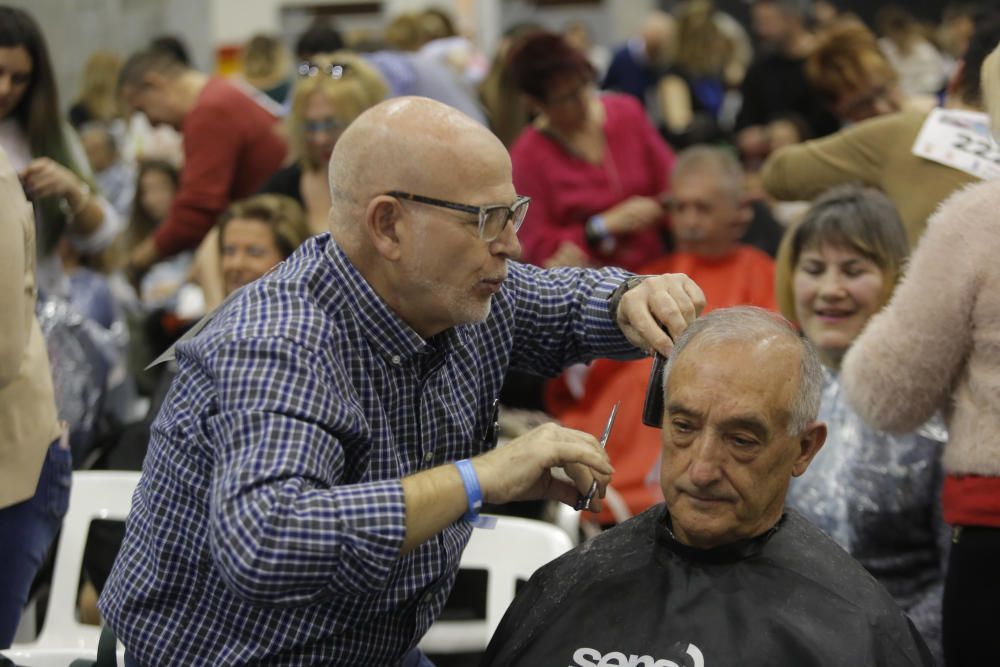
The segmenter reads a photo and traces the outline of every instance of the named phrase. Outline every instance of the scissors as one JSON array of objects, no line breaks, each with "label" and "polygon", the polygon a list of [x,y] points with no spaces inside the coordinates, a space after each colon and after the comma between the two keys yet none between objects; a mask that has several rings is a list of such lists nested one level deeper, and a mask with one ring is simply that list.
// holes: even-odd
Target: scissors
[{"label": "scissors", "polygon": [[[591,503],[597,491],[598,483],[595,478],[592,483],[587,494],[580,494],[574,509],[578,511],[585,509],[589,509]],[[606,445],[620,405],[620,401],[614,405],[605,428],[599,442],[601,449],[605,449]]]}]

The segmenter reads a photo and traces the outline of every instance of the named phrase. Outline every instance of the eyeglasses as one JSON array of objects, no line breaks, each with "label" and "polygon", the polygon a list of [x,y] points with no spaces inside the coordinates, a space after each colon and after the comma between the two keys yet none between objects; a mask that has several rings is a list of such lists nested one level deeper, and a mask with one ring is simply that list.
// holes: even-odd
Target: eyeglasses
[{"label": "eyeglasses", "polygon": [[349,72],[350,66],[346,64],[333,63],[321,64],[308,61],[303,61],[298,65],[297,72],[300,77],[314,77],[322,73],[335,80],[341,79]]},{"label": "eyeglasses", "polygon": [[513,222],[513,229],[516,234],[524,220],[531,198],[526,196],[518,196],[512,206],[501,205],[471,206],[399,191],[388,191],[386,195],[423,204],[477,215],[479,236],[484,242],[491,242],[498,238],[505,228],[508,222]]},{"label": "eyeglasses", "polygon": [[303,125],[304,132],[307,134],[330,133],[346,128],[348,124],[332,117],[315,120],[306,120]]}]

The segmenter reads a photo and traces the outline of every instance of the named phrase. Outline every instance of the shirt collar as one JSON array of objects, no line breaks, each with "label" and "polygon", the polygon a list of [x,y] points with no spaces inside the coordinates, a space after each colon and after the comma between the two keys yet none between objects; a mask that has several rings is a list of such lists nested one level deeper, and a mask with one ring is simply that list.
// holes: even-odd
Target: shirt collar
[{"label": "shirt collar", "polygon": [[352,311],[352,316],[359,321],[363,334],[371,347],[393,365],[418,362],[430,355],[443,354],[455,346],[464,345],[466,338],[464,327],[453,327],[427,340],[415,332],[374,290],[330,235],[326,250],[335,278],[337,289],[341,290]]}]

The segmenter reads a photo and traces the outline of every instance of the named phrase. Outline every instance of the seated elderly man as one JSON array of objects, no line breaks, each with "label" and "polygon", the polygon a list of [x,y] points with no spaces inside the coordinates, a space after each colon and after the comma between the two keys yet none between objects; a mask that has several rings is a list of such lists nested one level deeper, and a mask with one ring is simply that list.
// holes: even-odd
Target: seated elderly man
[{"label": "seated elderly man", "polygon": [[[699,288],[685,276],[658,276],[635,284],[620,270],[543,270],[509,261],[521,253],[516,234],[529,201],[514,192],[510,159],[502,143],[485,128],[451,107],[423,98],[396,98],[367,110],[342,133],[331,159],[330,233],[311,238],[272,272],[240,290],[197,335],[176,346],[177,376],[156,420],[120,554],[101,598],[100,609],[127,651],[125,664],[420,665],[426,661],[414,648],[446,601],[481,503],[548,497],[574,504],[595,480],[603,490],[612,470],[592,435],[547,424],[493,450],[494,407],[508,366],[555,374],[568,364],[604,355],[635,357],[641,348],[669,352],[671,342],[659,323],[678,336],[704,304]],[[573,483],[558,482],[549,472],[562,466]]]},{"label": "seated elderly man", "polygon": [[[640,268],[642,274],[680,273],[689,276],[705,292],[707,312],[714,309],[743,305],[752,305],[776,311],[774,261],[762,251],[739,242],[753,214],[743,198],[741,166],[729,152],[716,147],[696,146],[681,153],[674,168],[669,206],[676,251]],[[622,497],[631,514],[638,514],[658,502],[654,472],[660,449],[659,431],[641,424],[642,398],[653,361],[647,359],[627,362],[599,360],[592,364],[580,399],[558,417],[565,426],[588,432],[600,432],[613,404],[622,401],[617,423],[607,443],[607,451],[616,471],[613,486]],[[613,524],[614,518],[607,506],[595,519],[602,525]]]},{"label": "seated elderly man", "polygon": [[661,482],[666,502],[603,534],[538,571],[507,612],[488,649],[485,665],[533,665],[685,667],[731,667],[751,665],[874,667],[932,665],[933,661],[915,629],[885,590],[837,545],[795,512],[782,509],[790,478],[802,474],[825,440],[825,425],[817,420],[822,375],[815,351],[782,319],[761,309],[741,307],[714,311],[689,326],[677,342],[664,374],[665,398]]}]

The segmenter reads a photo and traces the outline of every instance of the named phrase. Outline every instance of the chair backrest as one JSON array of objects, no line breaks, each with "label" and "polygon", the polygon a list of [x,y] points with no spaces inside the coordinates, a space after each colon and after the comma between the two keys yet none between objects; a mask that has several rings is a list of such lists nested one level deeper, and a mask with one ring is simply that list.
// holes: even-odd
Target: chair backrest
[{"label": "chair backrest", "polygon": [[487,572],[486,616],[484,620],[436,621],[419,645],[424,652],[441,654],[480,651],[484,650],[516,593],[519,582],[528,580],[537,569],[571,549],[573,544],[569,536],[562,528],[546,522],[498,515],[496,527],[491,530],[475,529],[463,554],[460,567],[464,569],[483,570]]},{"label": "chair backrest", "polygon": [[64,518],[54,565],[52,583],[43,626],[35,642],[12,645],[11,650],[66,649],[81,649],[96,654],[101,631],[99,627],[80,623],[77,619],[77,597],[85,545],[91,522],[95,519],[126,519],[131,506],[133,493],[140,478],[139,472],[101,471],[75,471],[73,477],[68,510]]}]

